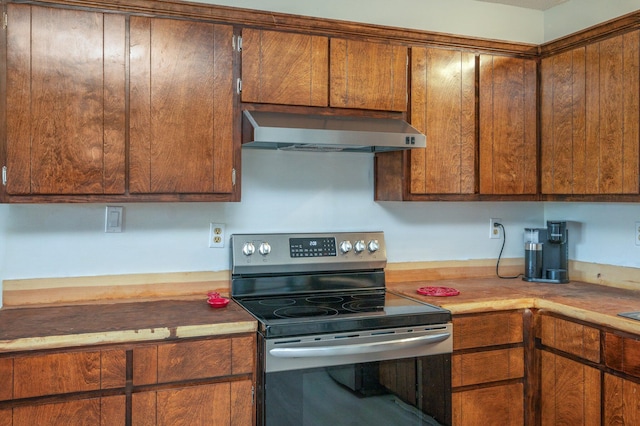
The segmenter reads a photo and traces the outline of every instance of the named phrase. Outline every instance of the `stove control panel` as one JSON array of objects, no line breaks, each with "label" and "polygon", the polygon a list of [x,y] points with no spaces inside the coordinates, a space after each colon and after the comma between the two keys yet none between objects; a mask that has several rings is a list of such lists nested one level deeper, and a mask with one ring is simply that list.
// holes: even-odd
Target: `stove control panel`
[{"label": "stove control panel", "polygon": [[382,232],[363,232],[361,233],[328,233],[306,234],[235,234],[231,236],[231,264],[232,274],[245,273],[272,273],[307,272],[365,269],[380,269],[386,265],[386,252],[384,242],[384,236]]}]

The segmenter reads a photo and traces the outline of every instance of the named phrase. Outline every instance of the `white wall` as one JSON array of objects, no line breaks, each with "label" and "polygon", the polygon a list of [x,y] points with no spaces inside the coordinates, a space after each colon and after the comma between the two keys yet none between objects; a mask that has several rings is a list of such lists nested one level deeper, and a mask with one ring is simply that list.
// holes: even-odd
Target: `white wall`
[{"label": "white wall", "polygon": [[603,22],[638,10],[640,9],[640,0],[570,0],[544,12],[544,37],[545,41],[550,41]]},{"label": "white wall", "polygon": [[640,205],[633,203],[546,203],[545,208],[545,220],[565,220],[569,221],[571,247],[570,258],[586,262],[606,264],[640,268],[640,247],[635,244],[635,223],[640,221]]},{"label": "white wall", "polygon": [[297,0],[196,0],[196,2],[293,14],[376,24],[403,28],[424,30],[483,38],[539,44],[544,40],[543,12],[492,3],[480,2],[472,0],[354,0]]},{"label": "white wall", "polygon": [[536,203],[406,203],[373,201],[373,155],[353,153],[309,153],[251,150],[244,150],[243,155],[243,191],[241,203],[177,203],[125,204],[125,231],[118,234],[104,233],[104,204],[76,205],[0,205],[1,235],[7,249],[2,259],[2,279],[12,279],[133,273],[226,270],[229,265],[229,249],[212,249],[207,246],[210,221],[227,224],[227,233],[380,230],[385,232],[390,262],[459,259],[481,259],[497,257],[501,241],[489,239],[489,217],[501,217],[508,232],[504,257],[522,257],[522,228],[543,223],[543,206]]}]

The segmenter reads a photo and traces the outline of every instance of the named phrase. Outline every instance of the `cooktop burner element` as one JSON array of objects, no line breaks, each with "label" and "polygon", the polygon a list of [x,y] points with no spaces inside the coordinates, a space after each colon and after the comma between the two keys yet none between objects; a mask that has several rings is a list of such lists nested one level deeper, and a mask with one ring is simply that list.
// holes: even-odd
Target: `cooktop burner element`
[{"label": "cooktop burner element", "polygon": [[383,233],[379,232],[360,233],[310,234],[234,234],[231,239],[232,261],[232,295],[235,300],[258,319],[260,332],[266,337],[279,337],[383,328],[438,324],[450,321],[449,311],[386,291],[384,269],[386,265],[386,250]]}]

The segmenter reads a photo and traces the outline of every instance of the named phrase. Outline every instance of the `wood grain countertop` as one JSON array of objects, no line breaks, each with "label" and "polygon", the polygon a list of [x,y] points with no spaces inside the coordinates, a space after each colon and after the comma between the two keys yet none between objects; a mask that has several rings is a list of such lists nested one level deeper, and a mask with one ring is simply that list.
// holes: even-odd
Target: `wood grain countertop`
[{"label": "wood grain countertop", "polygon": [[[573,281],[566,284],[532,283],[516,279],[485,278],[479,279],[466,278],[449,280],[400,282],[387,285],[389,290],[450,310],[454,314],[460,314],[501,310],[535,308],[556,312],[573,318],[611,327],[640,335],[640,321],[619,317],[618,313],[640,311],[640,291],[612,287]],[[454,288],[460,291],[460,295],[447,297],[429,297],[418,294],[416,289],[427,286],[441,286]]]},{"label": "wood grain countertop", "polygon": [[[114,344],[252,332],[257,330],[257,321],[232,300],[226,308],[212,309],[203,297],[197,300],[164,300],[102,304],[88,304],[0,309],[0,353],[82,346],[98,344]],[[387,283],[387,288],[391,291],[450,310],[454,314],[461,314],[502,310],[534,308],[552,311],[577,319],[633,333],[640,334],[640,322],[618,316],[622,312],[640,311],[640,291],[574,281],[567,284],[528,283],[519,279],[479,278],[454,279]],[[429,297],[418,294],[417,289],[425,286],[441,286],[457,288],[461,294],[451,297]]]},{"label": "wood grain countertop", "polygon": [[197,300],[163,300],[139,302],[124,302],[116,303],[0,309],[0,353],[40,349],[64,348],[98,344],[112,344],[194,337],[201,337],[248,332],[254,332],[258,329],[256,320],[232,300],[225,308],[211,308],[204,297]]}]

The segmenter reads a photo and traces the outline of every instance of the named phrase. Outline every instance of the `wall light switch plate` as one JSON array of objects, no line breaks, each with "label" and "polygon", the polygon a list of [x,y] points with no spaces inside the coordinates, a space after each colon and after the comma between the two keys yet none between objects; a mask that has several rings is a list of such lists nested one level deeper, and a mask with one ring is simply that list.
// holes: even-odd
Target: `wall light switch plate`
[{"label": "wall light switch plate", "polygon": [[635,243],[636,246],[640,246],[640,220],[639,222],[635,222],[635,229],[634,233]]},{"label": "wall light switch plate", "polygon": [[107,206],[105,216],[105,233],[118,233],[122,232],[123,222],[123,218],[124,208],[121,206]]}]

